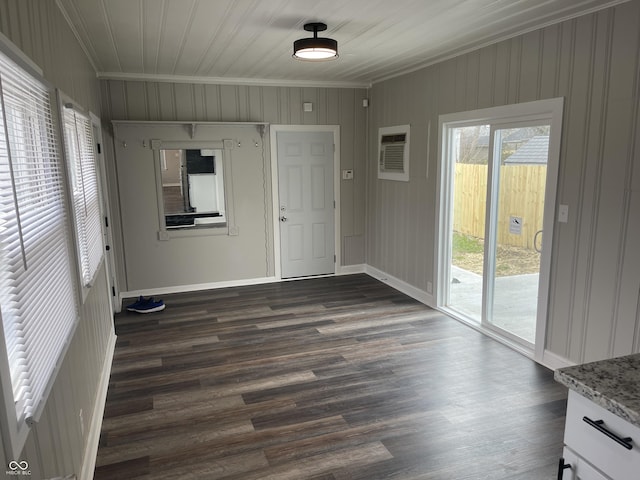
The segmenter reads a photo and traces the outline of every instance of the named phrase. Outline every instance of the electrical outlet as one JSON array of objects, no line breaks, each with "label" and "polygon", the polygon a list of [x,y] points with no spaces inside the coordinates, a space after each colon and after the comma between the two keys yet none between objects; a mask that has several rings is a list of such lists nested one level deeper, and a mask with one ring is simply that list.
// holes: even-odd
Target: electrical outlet
[{"label": "electrical outlet", "polygon": [[433,289],[432,282],[428,281],[426,286],[427,292],[427,293],[431,294]]}]

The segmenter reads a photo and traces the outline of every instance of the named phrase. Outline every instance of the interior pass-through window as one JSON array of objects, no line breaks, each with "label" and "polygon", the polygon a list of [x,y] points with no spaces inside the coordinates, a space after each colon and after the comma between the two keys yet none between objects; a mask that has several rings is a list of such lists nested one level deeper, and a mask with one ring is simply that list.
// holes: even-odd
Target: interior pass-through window
[{"label": "interior pass-through window", "polygon": [[165,223],[166,229],[204,228],[226,225],[223,161],[223,150],[217,149],[160,149],[163,200]]}]

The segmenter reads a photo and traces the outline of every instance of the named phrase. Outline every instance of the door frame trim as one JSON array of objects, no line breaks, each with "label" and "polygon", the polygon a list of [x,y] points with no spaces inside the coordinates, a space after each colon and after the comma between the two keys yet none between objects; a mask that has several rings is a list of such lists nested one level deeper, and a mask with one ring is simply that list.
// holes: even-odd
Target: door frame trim
[{"label": "door frame trim", "polygon": [[[89,116],[92,127],[92,135],[95,134],[94,143],[100,145],[100,152],[96,152],[96,156],[99,190],[99,196],[101,204],[101,220],[102,232],[105,242],[105,246],[110,246],[110,248],[104,252],[105,264],[105,273],[109,291],[111,314],[121,312],[120,288],[116,273],[114,240],[112,227],[115,220],[112,215],[106,168],[105,153],[105,144],[102,133],[102,127],[100,118],[90,111]],[[104,221],[105,216],[108,220],[108,226]]]},{"label": "door frame trim", "polygon": [[323,133],[332,133],[334,144],[334,160],[333,171],[335,208],[334,209],[334,250],[336,258],[334,269],[334,275],[340,272],[341,259],[340,202],[340,125],[275,125],[271,124],[269,129],[271,168],[272,210],[273,224],[274,273],[277,280],[282,280],[280,235],[279,214],[278,167],[277,140],[277,133],[281,132],[294,133],[300,132]]},{"label": "door frame trim", "polygon": [[[436,269],[435,275],[436,279],[434,296],[437,308],[451,313],[444,304],[446,288],[448,261],[451,254],[449,245],[445,242],[445,235],[451,220],[449,211],[451,200],[446,194],[451,194],[450,188],[444,184],[451,181],[451,173],[446,163],[450,148],[448,133],[448,128],[452,126],[465,126],[474,125],[484,122],[496,125],[513,121],[532,120],[536,118],[545,118],[549,120],[551,127],[545,198],[545,206],[543,228],[545,232],[550,232],[550,241],[544,242],[540,270],[540,283],[547,285],[546,289],[539,289],[537,306],[538,312],[535,343],[532,354],[535,361],[542,363],[545,350],[546,330],[548,322],[551,266],[554,239],[554,229],[557,205],[557,191],[563,118],[564,96],[534,101],[456,113],[440,115],[439,120],[438,163],[438,174],[436,198],[436,230],[434,263]],[[522,347],[506,338],[501,338],[502,342],[523,353]],[[477,325],[478,330],[485,331],[489,330],[483,325]],[[442,211],[446,206],[447,212]]]}]

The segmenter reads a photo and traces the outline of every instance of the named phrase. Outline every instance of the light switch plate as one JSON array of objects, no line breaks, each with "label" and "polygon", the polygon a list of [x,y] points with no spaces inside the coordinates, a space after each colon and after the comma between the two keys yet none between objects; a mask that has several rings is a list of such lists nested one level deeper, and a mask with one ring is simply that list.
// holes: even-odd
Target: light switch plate
[{"label": "light switch plate", "polygon": [[353,170],[349,169],[345,170],[342,170],[342,179],[345,180],[352,180],[353,178]]},{"label": "light switch plate", "polygon": [[567,223],[568,221],[568,205],[560,204],[558,210],[558,222],[563,223]]}]

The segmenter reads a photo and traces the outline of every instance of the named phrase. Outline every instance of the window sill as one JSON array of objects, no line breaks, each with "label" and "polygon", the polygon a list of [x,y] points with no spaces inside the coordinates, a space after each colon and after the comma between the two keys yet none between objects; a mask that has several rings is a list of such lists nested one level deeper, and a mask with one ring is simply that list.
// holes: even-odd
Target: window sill
[{"label": "window sill", "polygon": [[163,241],[168,241],[175,238],[187,238],[191,237],[214,236],[230,235],[228,226],[225,222],[224,224],[218,224],[214,225],[208,224],[180,227],[169,228],[165,230],[158,230],[158,240]]}]

